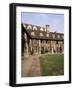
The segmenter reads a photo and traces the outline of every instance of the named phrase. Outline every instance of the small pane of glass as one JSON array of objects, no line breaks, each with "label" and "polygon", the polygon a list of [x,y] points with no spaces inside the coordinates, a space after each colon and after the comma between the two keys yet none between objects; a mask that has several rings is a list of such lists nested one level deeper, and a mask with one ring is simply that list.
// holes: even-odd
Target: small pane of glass
[{"label": "small pane of glass", "polygon": [[30,32],[32,33],[30,34],[34,36],[34,32]]},{"label": "small pane of glass", "polygon": [[43,36],[43,33],[40,33],[40,36]]}]

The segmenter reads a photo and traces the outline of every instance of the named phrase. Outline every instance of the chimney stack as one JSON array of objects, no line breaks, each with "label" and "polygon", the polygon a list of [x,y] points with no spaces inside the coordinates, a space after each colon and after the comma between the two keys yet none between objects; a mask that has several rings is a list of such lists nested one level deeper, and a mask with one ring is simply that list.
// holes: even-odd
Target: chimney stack
[{"label": "chimney stack", "polygon": [[50,32],[50,25],[46,25],[46,32]]}]

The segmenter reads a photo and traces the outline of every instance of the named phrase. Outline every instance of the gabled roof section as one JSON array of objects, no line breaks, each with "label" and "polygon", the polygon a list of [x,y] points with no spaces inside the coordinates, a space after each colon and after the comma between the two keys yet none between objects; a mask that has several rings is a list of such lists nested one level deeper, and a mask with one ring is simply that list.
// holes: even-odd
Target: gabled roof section
[{"label": "gabled roof section", "polygon": [[34,39],[38,39],[51,40],[59,40],[63,41],[64,39],[64,33],[50,32],[47,31],[46,28],[34,25],[28,24],[22,24],[22,30],[23,30],[27,33],[30,38]]}]

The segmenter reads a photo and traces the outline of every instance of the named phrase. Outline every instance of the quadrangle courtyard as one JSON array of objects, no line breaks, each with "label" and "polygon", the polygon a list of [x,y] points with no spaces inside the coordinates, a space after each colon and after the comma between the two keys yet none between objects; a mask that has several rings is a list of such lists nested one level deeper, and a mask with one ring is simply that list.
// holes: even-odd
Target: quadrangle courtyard
[{"label": "quadrangle courtyard", "polygon": [[55,76],[64,75],[64,54],[52,54],[54,55],[50,54],[43,54],[41,55],[30,55],[26,57],[24,56],[21,61],[21,76],[24,77],[31,77],[46,76]]}]

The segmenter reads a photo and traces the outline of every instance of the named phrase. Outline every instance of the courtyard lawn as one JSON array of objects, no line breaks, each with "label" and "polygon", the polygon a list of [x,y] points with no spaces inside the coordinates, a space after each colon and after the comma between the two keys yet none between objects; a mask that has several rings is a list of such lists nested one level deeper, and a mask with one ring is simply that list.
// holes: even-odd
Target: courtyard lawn
[{"label": "courtyard lawn", "polygon": [[44,55],[40,56],[40,62],[41,68],[42,76],[53,76],[64,75],[64,55],[62,54],[55,54],[51,55]]}]

